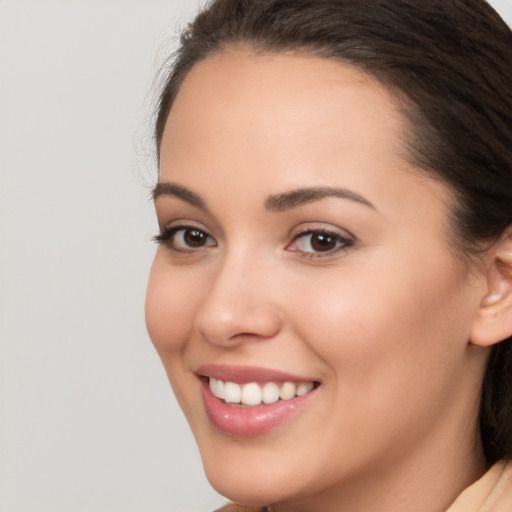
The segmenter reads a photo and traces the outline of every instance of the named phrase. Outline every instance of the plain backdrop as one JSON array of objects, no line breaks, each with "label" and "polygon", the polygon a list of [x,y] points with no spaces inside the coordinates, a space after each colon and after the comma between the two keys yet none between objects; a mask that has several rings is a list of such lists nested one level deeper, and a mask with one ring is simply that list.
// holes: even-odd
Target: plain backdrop
[{"label": "plain backdrop", "polygon": [[[151,237],[157,230],[148,193],[157,175],[149,141],[153,79],[160,64],[172,49],[179,29],[193,15],[199,2],[195,0],[0,0],[0,512],[210,512],[225,501],[208,486],[194,441],[172,395],[162,367],[145,331],[143,308],[146,281],[154,249]],[[510,23],[512,19],[512,0],[497,0],[493,3]]]}]

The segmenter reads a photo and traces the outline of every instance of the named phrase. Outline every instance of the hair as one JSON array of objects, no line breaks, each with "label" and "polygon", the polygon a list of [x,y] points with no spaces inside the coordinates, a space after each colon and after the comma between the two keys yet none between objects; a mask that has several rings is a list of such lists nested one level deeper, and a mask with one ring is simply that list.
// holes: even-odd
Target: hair
[{"label": "hair", "polygon": [[[404,108],[403,112],[409,123],[407,153],[413,165],[448,184],[456,199],[451,218],[462,263],[482,250],[482,244],[494,241],[512,222],[512,31],[485,0],[212,0],[197,16],[181,36],[181,43],[169,68],[165,70],[165,78],[156,113],[155,142],[158,157],[165,124],[181,85],[193,66],[206,58],[230,48],[245,46],[255,51],[304,53],[351,64],[387,87]],[[505,457],[512,457],[512,337],[494,346],[489,357],[482,387],[479,422],[485,455],[490,463]]]}]

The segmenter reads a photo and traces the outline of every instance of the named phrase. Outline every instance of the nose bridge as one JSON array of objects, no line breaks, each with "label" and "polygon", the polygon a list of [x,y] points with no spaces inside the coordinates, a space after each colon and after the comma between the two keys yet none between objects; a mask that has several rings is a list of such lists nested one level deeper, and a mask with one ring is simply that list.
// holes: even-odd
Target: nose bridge
[{"label": "nose bridge", "polygon": [[220,345],[232,345],[241,341],[266,339],[276,335],[280,328],[280,317],[277,306],[272,299],[272,265],[263,261],[261,254],[248,250],[239,249],[231,251],[227,251],[225,256],[221,258],[210,282],[202,304],[196,316],[196,326],[198,331],[212,343]]}]

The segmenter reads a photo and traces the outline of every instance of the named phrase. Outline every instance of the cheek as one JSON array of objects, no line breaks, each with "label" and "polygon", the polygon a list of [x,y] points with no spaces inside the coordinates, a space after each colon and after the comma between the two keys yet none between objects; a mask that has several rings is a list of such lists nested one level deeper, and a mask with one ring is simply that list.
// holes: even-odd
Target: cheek
[{"label": "cheek", "polygon": [[172,355],[182,351],[190,335],[192,329],[194,316],[196,312],[199,294],[191,285],[190,277],[183,278],[181,272],[175,272],[166,264],[162,255],[157,253],[151,269],[147,290],[145,312],[147,329],[150,337],[160,357],[164,360],[166,355]]},{"label": "cheek", "polygon": [[[399,386],[405,382],[429,382],[425,389],[430,389],[430,380],[449,365],[455,365],[462,357],[469,330],[464,294],[458,282],[454,267],[446,262],[447,256],[432,264],[414,265],[411,260],[401,262],[395,254],[392,265],[374,265],[370,268],[345,269],[341,278],[330,274],[321,280],[316,279],[311,290],[303,281],[303,288],[288,299],[295,309],[296,328],[310,347],[335,375],[338,381],[344,381],[356,390],[366,389],[369,396],[379,396],[381,392],[375,393],[383,383]],[[316,300],[301,304],[298,297],[312,296],[312,291]],[[447,365],[438,365],[440,358],[446,361]]]},{"label": "cheek", "polygon": [[[343,445],[346,457],[365,458],[388,446],[410,448],[454,401],[453,390],[461,389],[459,382],[464,382],[464,351],[467,339],[463,292],[451,272],[441,273],[441,267],[418,270],[399,266],[394,276],[377,272],[355,273],[344,272],[342,280],[330,275],[309,285],[303,282],[300,289],[286,299],[295,320],[294,328],[298,336],[321,361],[326,397],[330,404],[323,419],[325,439],[351,439],[351,446]],[[315,296],[315,301],[305,301],[300,298]]]}]

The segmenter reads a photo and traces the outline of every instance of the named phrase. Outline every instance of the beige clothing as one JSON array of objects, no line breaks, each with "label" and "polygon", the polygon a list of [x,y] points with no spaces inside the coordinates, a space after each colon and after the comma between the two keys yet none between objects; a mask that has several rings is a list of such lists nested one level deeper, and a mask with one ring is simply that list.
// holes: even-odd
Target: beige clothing
[{"label": "beige clothing", "polygon": [[265,512],[265,508],[261,508],[247,507],[239,505],[233,504],[229,504],[213,512]]},{"label": "beige clothing", "polygon": [[[461,493],[455,501],[446,512],[512,512],[512,461],[507,462],[503,461],[497,463],[481,478]],[[233,504],[229,504],[215,512],[265,512],[265,508],[260,508],[246,507]]]},{"label": "beige clothing", "polygon": [[447,512],[512,512],[512,461],[502,461],[495,464],[486,474],[460,494]]}]

